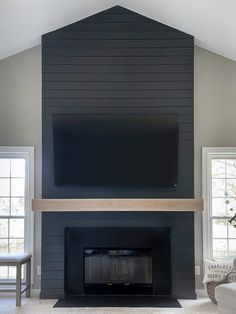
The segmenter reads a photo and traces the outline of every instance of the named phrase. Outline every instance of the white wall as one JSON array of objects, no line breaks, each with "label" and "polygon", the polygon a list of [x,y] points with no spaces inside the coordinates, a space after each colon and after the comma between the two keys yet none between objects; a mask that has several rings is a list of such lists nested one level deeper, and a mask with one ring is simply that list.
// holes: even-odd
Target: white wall
[{"label": "white wall", "polygon": [[[35,176],[35,197],[41,197],[41,47],[38,46],[8,58],[4,60],[0,61],[0,145],[33,145],[36,149]],[[200,48],[195,47],[195,193],[197,197],[201,196],[201,146],[236,146],[236,63],[228,59],[222,57]],[[202,231],[201,214],[195,214],[195,237],[196,265],[202,266]],[[41,215],[38,212],[35,216],[35,264],[40,266],[41,219]],[[39,288],[40,278],[35,276],[35,286]],[[197,287],[201,288],[201,277],[197,276]]]},{"label": "white wall", "polygon": [[[236,62],[230,60],[210,52],[201,48],[195,47],[195,80],[194,87],[195,117],[195,193],[196,197],[201,197],[201,188],[202,184],[201,177],[201,147],[207,146],[224,147],[236,147]],[[201,214],[195,214],[195,252],[196,265],[202,266],[202,231]],[[201,286],[201,279],[198,275],[197,280],[197,287]]]},{"label": "white wall", "polygon": [[[35,147],[35,197],[41,197],[41,47],[38,46],[8,58],[4,60],[0,61],[0,145],[19,146],[31,145]],[[40,265],[41,233],[41,213],[35,213],[35,224],[34,228],[35,234],[35,242],[34,240],[35,253],[34,257],[37,265]],[[40,278],[35,275],[34,280],[37,287],[40,285]]]}]

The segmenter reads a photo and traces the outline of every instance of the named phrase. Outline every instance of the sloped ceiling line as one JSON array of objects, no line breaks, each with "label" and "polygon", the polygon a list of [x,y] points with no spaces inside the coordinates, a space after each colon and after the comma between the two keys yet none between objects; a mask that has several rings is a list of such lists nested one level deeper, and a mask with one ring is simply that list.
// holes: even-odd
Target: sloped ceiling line
[{"label": "sloped ceiling line", "polygon": [[2,0],[0,3],[0,60],[41,43],[41,36],[44,34],[78,21],[115,5],[119,5],[160,22],[192,35],[195,37],[195,44],[201,47],[236,61],[236,21],[235,17],[236,7],[236,0],[230,0],[225,1],[219,0],[200,0],[196,1],[182,0],[121,0],[117,1],[113,0],[88,0],[84,1],[72,0],[23,0],[19,1],[11,0]]}]

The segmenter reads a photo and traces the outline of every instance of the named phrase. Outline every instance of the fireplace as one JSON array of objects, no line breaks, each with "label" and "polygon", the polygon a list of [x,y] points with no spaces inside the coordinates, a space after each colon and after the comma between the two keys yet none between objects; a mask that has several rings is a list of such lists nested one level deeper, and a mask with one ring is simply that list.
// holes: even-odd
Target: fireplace
[{"label": "fireplace", "polygon": [[171,295],[171,257],[170,252],[171,232],[170,228],[138,228],[134,227],[100,228],[91,228],[65,228],[65,294],[68,295],[157,295]]}]

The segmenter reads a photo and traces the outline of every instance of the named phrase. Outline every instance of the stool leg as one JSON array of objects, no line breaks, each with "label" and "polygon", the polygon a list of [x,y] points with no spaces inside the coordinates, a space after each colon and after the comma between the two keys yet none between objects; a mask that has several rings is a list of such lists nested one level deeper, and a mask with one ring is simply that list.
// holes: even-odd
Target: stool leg
[{"label": "stool leg", "polygon": [[17,264],[16,269],[16,306],[20,306],[21,304],[21,264],[19,264],[21,263]]},{"label": "stool leg", "polygon": [[26,264],[26,284],[28,288],[27,287],[26,294],[26,298],[30,298],[31,294],[31,260],[29,260]]}]

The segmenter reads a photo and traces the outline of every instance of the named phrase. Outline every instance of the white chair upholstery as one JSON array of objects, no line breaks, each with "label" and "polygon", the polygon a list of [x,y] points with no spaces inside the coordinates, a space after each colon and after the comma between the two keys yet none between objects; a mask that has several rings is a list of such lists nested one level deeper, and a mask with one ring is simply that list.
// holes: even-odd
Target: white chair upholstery
[{"label": "white chair upholstery", "polygon": [[236,282],[233,283],[223,284],[216,287],[215,293],[215,297],[218,303],[218,313],[221,314],[235,314],[236,312]]},{"label": "white chair upholstery", "polygon": [[0,256],[0,263],[2,264],[6,263],[7,266],[10,263],[22,263],[22,264],[29,260],[31,258],[31,254],[25,253],[9,253],[3,254],[5,253],[1,253]]}]

